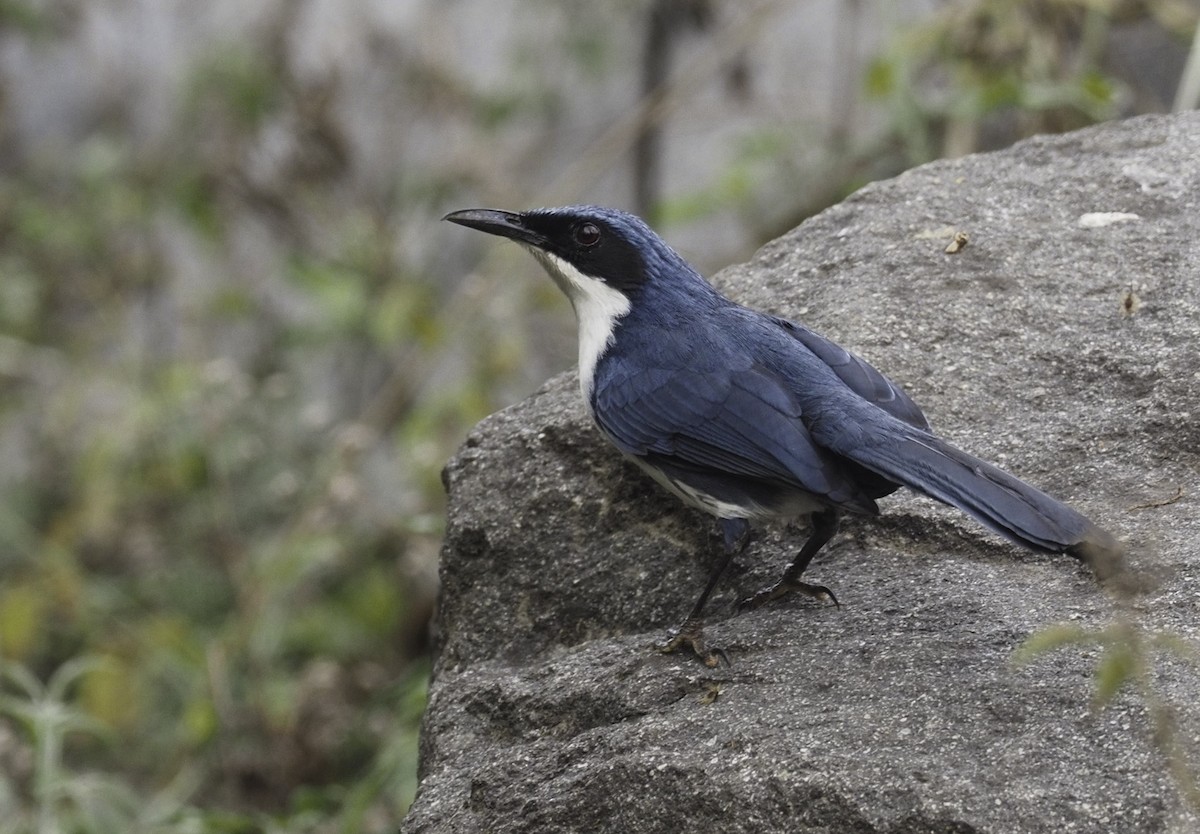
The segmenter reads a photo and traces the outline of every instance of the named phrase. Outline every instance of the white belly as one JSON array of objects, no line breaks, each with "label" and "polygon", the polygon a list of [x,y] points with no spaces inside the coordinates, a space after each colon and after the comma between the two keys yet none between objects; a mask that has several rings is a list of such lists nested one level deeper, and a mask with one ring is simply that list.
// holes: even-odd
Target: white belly
[{"label": "white belly", "polygon": [[657,482],[688,505],[708,513],[718,518],[741,518],[753,521],[763,521],[799,518],[828,507],[807,493],[797,491],[789,495],[778,505],[768,507],[755,503],[740,505],[720,500],[689,485],[673,479],[636,456],[626,455]]}]

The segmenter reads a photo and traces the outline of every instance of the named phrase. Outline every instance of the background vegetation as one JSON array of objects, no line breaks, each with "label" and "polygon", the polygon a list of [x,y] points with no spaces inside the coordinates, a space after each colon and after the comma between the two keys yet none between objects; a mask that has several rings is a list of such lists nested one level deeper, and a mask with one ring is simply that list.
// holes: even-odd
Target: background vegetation
[{"label": "background vegetation", "polygon": [[[818,127],[759,114],[703,165],[710,176],[673,177],[671,160],[690,140],[674,130],[708,96],[730,112],[807,78],[769,77],[756,59],[767,33],[806,4],[644,0],[611,5],[512,0],[498,24],[491,4],[408,4],[403,22],[341,45],[358,63],[314,65],[302,36],[318,3],[261,2],[231,34],[210,35],[172,77],[169,100],[151,127],[127,89],[60,107],[67,116],[32,126],[27,65],[76,48],[100,15],[128,22],[131,8],[118,0],[3,0],[0,12],[0,832],[394,831],[415,789],[417,725],[423,707],[442,509],[439,469],[472,424],[570,363],[571,319],[547,282],[512,277],[514,260],[470,237],[447,237],[433,222],[452,207],[614,201],[646,214],[709,266],[742,254],[865,182],[924,161],[1169,104],[1198,13],[1187,0],[968,0],[940,5],[879,41],[877,11],[856,0],[833,4],[842,52],[861,55],[817,80],[838,103]],[[1124,54],[1177,54],[1164,88]],[[380,112],[373,139],[347,130],[356,113]],[[47,76],[37,106],[70,87]],[[368,162],[393,159],[385,177]]]}]

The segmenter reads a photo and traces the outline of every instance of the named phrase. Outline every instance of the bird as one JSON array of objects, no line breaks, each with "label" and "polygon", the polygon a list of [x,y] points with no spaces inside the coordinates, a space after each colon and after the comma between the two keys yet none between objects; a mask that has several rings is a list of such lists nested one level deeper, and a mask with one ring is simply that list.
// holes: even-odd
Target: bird
[{"label": "bird", "polygon": [[466,209],[446,214],[445,221],[512,240],[529,251],[568,298],[578,321],[578,384],[588,413],[608,441],[671,494],[716,518],[723,548],[693,609],[656,647],[667,653],[687,648],[709,668],[729,659],[722,649],[709,646],[703,632],[706,603],[732,559],[747,547],[753,527],[769,521],[808,518],[812,531],[778,581],[741,601],[740,609],[755,608],[793,592],[838,605],[832,590],[800,579],[814,556],[834,537],[844,514],[878,516],[878,500],[904,486],[960,509],[996,533],[1034,552],[1067,553],[1089,565],[1102,582],[1121,572],[1125,546],[1081,513],[1003,470],[956,447],[934,434],[922,410],[898,384],[851,351],[797,322],[748,308],[724,296],[636,215],[592,204],[514,212],[492,209]]}]

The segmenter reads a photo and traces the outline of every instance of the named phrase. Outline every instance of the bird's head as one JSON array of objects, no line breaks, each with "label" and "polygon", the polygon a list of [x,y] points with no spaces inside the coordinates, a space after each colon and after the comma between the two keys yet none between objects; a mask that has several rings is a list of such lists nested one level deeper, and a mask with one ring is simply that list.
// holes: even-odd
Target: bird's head
[{"label": "bird's head", "polygon": [[698,294],[713,297],[717,292],[638,217],[618,210],[591,206],[572,206],[515,213],[489,209],[468,209],[447,214],[445,220],[513,240],[532,252],[571,301],[579,326],[579,379],[584,401],[590,406],[597,364],[613,344],[618,331],[627,325],[635,308],[642,312],[641,322],[662,321],[666,311],[687,309],[687,303],[680,295]]},{"label": "bird's head", "polygon": [[650,282],[680,273],[690,275],[694,271],[638,217],[618,210],[594,206],[569,206],[516,213],[490,209],[469,209],[450,213],[442,219],[492,234],[512,239],[532,252],[570,299],[579,314],[592,301],[606,300],[608,308],[617,304],[616,294],[632,302]]}]

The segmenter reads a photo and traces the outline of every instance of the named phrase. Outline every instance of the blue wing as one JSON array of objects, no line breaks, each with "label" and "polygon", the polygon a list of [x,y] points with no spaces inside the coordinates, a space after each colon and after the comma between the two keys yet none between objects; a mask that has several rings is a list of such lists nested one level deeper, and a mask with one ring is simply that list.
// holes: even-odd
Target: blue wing
[{"label": "blue wing", "polygon": [[928,421],[921,410],[899,386],[864,360],[833,342],[801,325],[778,317],[769,317],[830,368],[845,385],[862,398],[908,424],[923,430],[929,430]]},{"label": "blue wing", "polygon": [[622,451],[641,458],[703,490],[716,483],[808,493],[826,504],[861,513],[878,513],[872,497],[854,477],[857,467],[816,445],[805,426],[797,399],[761,358],[722,339],[698,346],[694,334],[673,334],[661,331],[652,349],[611,351],[598,364],[592,398],[593,413],[599,426]]}]

